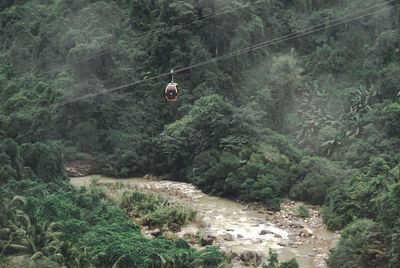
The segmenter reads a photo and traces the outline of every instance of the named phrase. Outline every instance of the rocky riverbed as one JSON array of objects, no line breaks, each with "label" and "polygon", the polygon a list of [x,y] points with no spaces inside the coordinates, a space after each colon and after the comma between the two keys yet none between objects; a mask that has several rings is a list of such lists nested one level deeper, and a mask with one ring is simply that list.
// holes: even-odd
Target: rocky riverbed
[{"label": "rocky riverbed", "polygon": [[[298,217],[298,207],[304,204],[287,200],[281,206],[281,211],[277,212],[271,211],[258,204],[243,204],[222,198],[209,196],[203,193],[192,185],[186,183],[169,181],[159,181],[149,175],[144,178],[136,178],[120,180],[111,178],[100,177],[101,183],[122,182],[137,190],[145,192],[155,192],[169,196],[180,202],[197,210],[198,214],[196,221],[186,226],[175,227],[175,232],[163,232],[164,236],[174,238],[183,237],[195,247],[199,248],[209,245],[218,246],[222,252],[228,255],[233,254],[237,256],[232,261],[235,267],[256,266],[266,261],[269,248],[276,250],[281,261],[296,258],[301,268],[312,267],[321,268],[327,266],[324,259],[328,257],[329,249],[333,247],[340,237],[340,232],[333,233],[328,231],[322,221],[320,214],[320,206],[308,206],[309,218]],[[91,176],[77,178],[72,178],[71,183],[78,186],[90,184]],[[146,227],[142,228],[144,235],[151,237],[159,235],[158,230],[149,230]]]},{"label": "rocky riverbed", "polygon": [[267,211],[267,219],[279,227],[289,232],[288,239],[280,242],[277,244],[283,247],[297,248],[302,247],[312,247],[312,253],[307,253],[313,259],[312,266],[318,268],[326,267],[325,259],[328,258],[330,248],[334,247],[340,237],[340,232],[333,233],[327,230],[320,214],[320,206],[308,206],[309,217],[305,218],[298,216],[298,210],[299,206],[303,206],[303,204],[287,200],[281,206],[281,210],[277,212]]}]

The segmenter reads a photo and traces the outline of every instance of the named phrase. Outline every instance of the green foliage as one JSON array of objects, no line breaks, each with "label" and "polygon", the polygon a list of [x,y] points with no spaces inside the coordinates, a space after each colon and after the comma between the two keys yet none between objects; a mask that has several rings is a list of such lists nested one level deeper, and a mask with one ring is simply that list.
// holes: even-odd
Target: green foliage
[{"label": "green foliage", "polygon": [[26,143],[19,145],[9,138],[0,143],[0,161],[1,165],[0,182],[4,183],[11,179],[15,179],[19,180],[24,179],[35,179],[39,177],[46,181],[52,181],[56,178],[65,179],[66,176],[60,144],[56,142],[40,143]]},{"label": "green foliage", "polygon": [[220,253],[217,249],[216,247],[208,247],[200,251],[196,252],[194,261],[190,263],[190,267],[219,267],[219,264],[223,262],[223,258]]},{"label": "green foliage", "polygon": [[[135,266],[137,260],[146,267],[161,266],[190,267],[194,255],[181,248],[175,253],[139,248],[133,253],[127,244],[143,239],[137,234],[124,233],[125,238],[111,228],[103,230],[95,222],[103,220],[113,226],[111,215],[120,215],[103,202],[104,193],[94,186],[89,194],[82,190],[70,195],[66,189],[57,192],[56,178],[65,178],[63,162],[94,156],[94,170],[102,174],[119,177],[142,175],[150,172],[193,183],[208,193],[262,203],[278,210],[281,197],[289,197],[324,206],[324,220],[331,229],[342,228],[359,218],[373,219],[383,230],[388,249],[380,264],[394,267],[399,263],[398,224],[398,205],[399,126],[400,56],[399,8],[390,2],[385,10],[332,27],[325,22],[377,5],[375,0],[335,1],[245,1],[231,0],[227,3],[188,0],[154,1],[133,0],[127,1],[34,1],[1,1],[0,13],[0,183],[8,182],[9,188],[35,198],[26,200],[31,207],[43,206],[47,211],[39,216],[50,222],[70,218],[67,235],[76,229],[87,234],[84,245],[70,237],[59,245],[66,266],[74,266],[103,265]],[[180,73],[175,78],[180,86],[179,102],[165,104],[162,94],[167,80],[149,80],[119,91],[51,108],[40,108],[106,89],[156,76],[173,68],[179,69],[298,31],[319,24],[317,30],[301,38],[291,39]],[[146,211],[154,223],[191,215],[178,209],[171,216],[167,210],[157,211],[158,199],[135,201],[136,196],[126,204],[127,209]],[[342,258],[351,265],[363,265],[372,257],[360,250]],[[96,247],[96,234],[102,232],[119,239],[102,241],[115,247]],[[43,189],[24,179],[43,180],[50,184]],[[156,248],[173,247],[168,241],[155,240]],[[206,255],[194,265],[215,265]],[[104,219],[89,213],[88,209],[104,213]],[[366,234],[374,228],[362,225]],[[128,205],[142,203],[141,207]]]},{"label": "green foliage", "polygon": [[[332,267],[337,267],[341,266],[340,260],[348,261],[352,263],[359,263],[359,267],[380,267],[384,266],[393,267],[393,260],[398,260],[398,252],[394,253],[398,247],[397,241],[393,239],[396,235],[399,224],[399,210],[397,205],[398,199],[398,175],[399,169],[398,165],[391,169],[388,164],[381,158],[375,158],[368,167],[368,173],[353,177],[341,185],[336,185],[328,195],[327,201],[323,209],[323,214],[324,220],[328,226],[333,229],[341,228],[354,221],[360,218],[367,218],[372,219],[380,226],[379,237],[379,243],[374,241],[366,242],[364,236],[360,236],[361,241],[357,240],[358,238],[351,236],[347,238],[342,236],[336,253],[329,259],[333,263]],[[352,241],[360,241],[356,242],[367,246],[364,252],[358,251],[350,252],[344,257],[338,254],[345,254],[346,249],[340,247],[340,243],[352,243]],[[366,237],[373,236],[375,232],[364,226],[363,231]],[[374,263],[373,266],[368,266],[370,262]],[[355,222],[351,226],[357,226]]]},{"label": "green foliage", "polygon": [[341,238],[336,248],[331,251],[331,255],[327,261],[329,267],[383,267],[382,264],[387,263],[387,249],[383,227],[381,225],[370,220],[364,220],[356,221],[344,229],[341,235]]},{"label": "green foliage", "polygon": [[[97,193],[84,188],[76,189],[64,182],[34,182],[26,180],[20,181],[10,181],[6,187],[9,196],[19,194],[25,197],[16,197],[12,200],[6,200],[2,215],[1,228],[13,229],[21,233],[9,233],[10,240],[6,247],[0,247],[1,254],[10,255],[19,252],[30,255],[40,252],[45,257],[65,265],[86,267],[93,265],[100,267],[110,267],[117,262],[122,266],[145,267],[160,267],[163,260],[171,267],[188,267],[193,263],[203,263],[210,267],[216,267],[224,260],[220,252],[214,248],[210,248],[197,252],[182,240],[170,241],[162,237],[150,240],[143,237],[138,226],[132,223],[124,211],[110,205]],[[130,199],[138,202],[155,198],[135,192]],[[172,209],[170,216],[175,219],[183,219]],[[26,242],[26,239],[32,239],[28,247],[24,244],[20,247],[14,246]],[[48,222],[56,222],[49,225]]]},{"label": "green foliage", "polygon": [[388,186],[393,183],[392,178],[380,175],[376,177],[372,177],[364,175],[356,176],[343,182],[338,184],[332,189],[328,195],[323,215],[325,221],[330,228],[335,229],[341,228],[352,221],[355,218],[376,218],[377,211],[373,205],[373,200],[379,200],[377,198],[382,194],[388,191]]},{"label": "green foliage", "polygon": [[345,178],[345,172],[335,163],[324,158],[316,157],[306,157],[296,167],[296,174],[298,175],[298,179],[290,191],[290,196],[295,199],[306,201],[316,204],[323,204],[325,200],[325,197],[329,188],[336,183],[340,183]]},{"label": "green foliage", "polygon": [[159,227],[170,226],[171,223],[182,225],[194,219],[196,215],[196,211],[176,204],[158,195],[150,194],[145,194],[138,192],[132,192],[126,191],[121,198],[119,206],[122,209],[129,215],[136,216],[141,224],[151,227]]},{"label": "green foliage", "polygon": [[1,163],[0,170],[1,170],[0,175],[0,182],[3,183],[10,179],[18,179],[23,171],[22,160],[19,153],[19,148],[17,144],[11,139],[7,139],[0,143],[0,165]]},{"label": "green foliage", "polygon": [[193,159],[193,168],[191,181],[203,190],[212,194],[235,197],[245,201],[256,201],[267,204],[274,209],[279,209],[282,196],[288,193],[291,185],[291,179],[293,175],[290,170],[291,162],[287,156],[281,153],[281,150],[288,153],[292,159],[296,159],[298,153],[287,142],[283,137],[272,133],[271,135],[263,137],[263,142],[257,143],[250,147],[244,146],[235,153],[227,150],[219,154],[217,151],[213,150],[204,152],[200,154]]},{"label": "green foliage", "polygon": [[290,56],[283,56],[274,59],[271,66],[269,86],[268,86],[267,90],[270,91],[271,98],[271,102],[269,105],[273,111],[273,119],[272,117],[273,126],[279,130],[281,130],[286,120],[285,116],[287,116],[289,108],[293,101],[293,95],[301,81],[301,77],[300,74],[302,70],[298,65],[295,58],[293,54]]},{"label": "green foliage", "polygon": [[270,249],[269,250],[268,264],[264,264],[263,263],[262,268],[298,268],[299,266],[296,260],[293,258],[288,261],[283,262],[279,263],[278,256],[276,252],[274,250]]},{"label": "green foliage", "polygon": [[300,205],[297,209],[297,216],[304,218],[308,218],[310,217],[309,208],[308,206]]},{"label": "green foliage", "polygon": [[30,167],[37,177],[41,178],[45,181],[52,181],[56,178],[66,178],[63,157],[61,151],[61,147],[60,143],[54,142],[45,143],[37,143],[31,144],[27,143],[21,145],[21,156],[23,160],[24,166]]}]

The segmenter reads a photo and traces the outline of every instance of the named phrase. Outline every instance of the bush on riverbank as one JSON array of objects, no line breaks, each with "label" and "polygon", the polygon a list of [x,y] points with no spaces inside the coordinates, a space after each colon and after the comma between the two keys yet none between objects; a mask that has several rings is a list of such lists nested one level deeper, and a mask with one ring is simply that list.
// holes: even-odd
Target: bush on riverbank
[{"label": "bush on riverbank", "polygon": [[[194,261],[205,261],[211,267],[215,267],[224,260],[220,252],[213,248],[198,252],[181,241],[173,242],[162,237],[150,240],[143,237],[139,230],[139,226],[133,223],[123,210],[110,206],[108,201],[103,200],[102,195],[91,189],[82,188],[76,189],[66,182],[60,181],[49,182],[25,180],[16,181],[10,179],[1,193],[1,213],[0,228],[3,241],[9,241],[0,245],[0,250],[2,259],[18,254],[33,256],[31,263],[40,258],[54,264],[65,265],[73,267],[87,267],[91,265],[98,267],[110,267],[117,263],[123,267],[160,267],[165,264],[171,267],[190,267]],[[207,258],[209,253],[213,258]]]},{"label": "bush on riverbank", "polygon": [[163,227],[170,226],[172,223],[182,225],[194,219],[196,215],[196,212],[190,208],[179,205],[172,202],[165,198],[155,194],[147,194],[136,192],[126,191],[122,196],[120,202],[120,208],[126,211],[127,214],[138,219],[139,223],[151,227]]},{"label": "bush on riverbank", "polygon": [[279,263],[278,257],[277,253],[273,250],[269,249],[269,251],[268,264],[264,264],[263,263],[262,268],[298,268],[299,266],[296,260],[293,258],[288,261],[286,261]]},{"label": "bush on riverbank", "polygon": [[[336,248],[332,249],[328,260],[327,261],[329,267],[356,267],[381,268],[383,263],[388,263],[389,258],[388,249],[388,244],[385,237],[385,230],[382,224],[377,223],[371,220],[363,219],[355,221],[344,228],[339,242]],[[390,267],[395,267],[399,264],[397,262],[395,266],[387,266]]]},{"label": "bush on riverbank", "polygon": [[12,139],[6,139],[1,141],[0,142],[0,184],[6,182],[11,179],[19,180],[26,179],[34,179],[41,178],[46,181],[51,181],[55,178],[66,179],[66,175],[64,165],[61,146],[58,142],[36,143],[26,143],[19,145]]}]

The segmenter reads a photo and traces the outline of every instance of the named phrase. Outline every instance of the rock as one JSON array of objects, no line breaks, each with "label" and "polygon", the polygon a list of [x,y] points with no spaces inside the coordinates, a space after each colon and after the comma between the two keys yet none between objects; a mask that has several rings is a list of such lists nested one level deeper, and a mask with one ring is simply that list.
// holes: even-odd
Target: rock
[{"label": "rock", "polygon": [[295,228],[303,228],[307,225],[303,222],[301,221],[293,221],[289,223],[289,225]]},{"label": "rock", "polygon": [[237,238],[243,238],[243,237],[240,233],[239,235],[238,233]]},{"label": "rock", "polygon": [[66,167],[66,172],[68,177],[81,177],[86,176],[90,174],[90,168],[86,168],[72,167]]},{"label": "rock", "polygon": [[222,255],[222,256],[227,257],[232,254],[232,251],[226,248],[221,248],[219,249]]},{"label": "rock", "polygon": [[228,241],[233,241],[233,239],[234,239],[232,234],[225,234],[221,237],[225,240]]},{"label": "rock", "polygon": [[307,227],[305,227],[301,229],[299,233],[300,236],[303,237],[309,237],[313,235],[313,231]]},{"label": "rock", "polygon": [[260,265],[262,261],[263,254],[258,252],[247,250],[243,252],[240,255],[241,260],[249,264],[251,264],[255,266],[256,267]]},{"label": "rock", "polygon": [[82,159],[84,160],[79,160],[72,162],[66,163],[65,167],[66,171],[68,177],[79,177],[86,176],[90,175],[92,167],[92,159]]},{"label": "rock", "polygon": [[181,230],[181,226],[178,224],[174,223],[170,223],[169,225],[169,229],[174,232],[180,232]]},{"label": "rock", "polygon": [[231,260],[232,265],[233,263],[233,268],[243,268],[245,267],[242,260],[241,261],[240,257],[237,256]]},{"label": "rock", "polygon": [[280,246],[284,247],[288,247],[289,245],[289,243],[285,242],[278,242],[277,244]]},{"label": "rock", "polygon": [[161,177],[155,176],[153,176],[153,175],[149,173],[145,175],[144,174],[143,178],[151,181],[160,181],[161,179]]},{"label": "rock", "polygon": [[183,238],[188,239],[195,236],[193,235],[195,234],[193,234],[189,232],[185,233],[183,236]]},{"label": "rock", "polygon": [[273,233],[267,230],[262,230],[260,233],[260,235],[272,234]]},{"label": "rock", "polygon": [[291,233],[291,234],[288,235],[288,238],[293,240],[294,239],[296,238],[296,234]]},{"label": "rock", "polygon": [[282,236],[278,234],[274,234],[274,238],[282,238]]},{"label": "rock", "polygon": [[217,237],[213,235],[210,234],[207,236],[215,240],[217,239]]},{"label": "rock", "polygon": [[233,230],[235,229],[226,229],[226,231],[231,232],[235,231]]},{"label": "rock", "polygon": [[202,237],[201,241],[201,245],[203,246],[212,245],[214,241],[214,239],[208,235],[206,235]]},{"label": "rock", "polygon": [[161,235],[162,235],[162,234],[161,230],[157,228],[158,229],[155,229],[149,233],[153,236],[156,237],[157,237]]}]

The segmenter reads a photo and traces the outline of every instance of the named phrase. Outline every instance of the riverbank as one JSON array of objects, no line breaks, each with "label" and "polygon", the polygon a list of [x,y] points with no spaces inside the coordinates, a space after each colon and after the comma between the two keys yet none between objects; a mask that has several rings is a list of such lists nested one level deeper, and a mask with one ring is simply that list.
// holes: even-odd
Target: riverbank
[{"label": "riverbank", "polygon": [[[281,260],[287,260],[295,257],[301,267],[326,267],[324,259],[328,256],[329,249],[333,247],[341,234],[328,232],[320,216],[319,207],[309,207],[310,218],[303,218],[296,215],[297,208],[303,204],[289,201],[283,203],[279,212],[269,211],[258,205],[246,205],[226,199],[206,195],[190,184],[170,181],[157,181],[141,178],[125,179],[121,180],[112,178],[100,177],[100,183],[121,183],[128,184],[139,191],[148,192],[154,192],[168,196],[197,211],[198,215],[195,222],[183,227],[180,231],[164,235],[174,237],[183,237],[195,247],[200,248],[207,245],[216,245],[226,254],[237,254],[233,261],[236,267],[241,267],[246,262],[255,265],[265,260],[269,248],[275,249]],[[84,185],[88,187],[92,176],[77,178],[72,178],[71,183],[77,186]],[[145,227],[141,229],[147,237],[152,236],[152,231]]]}]

